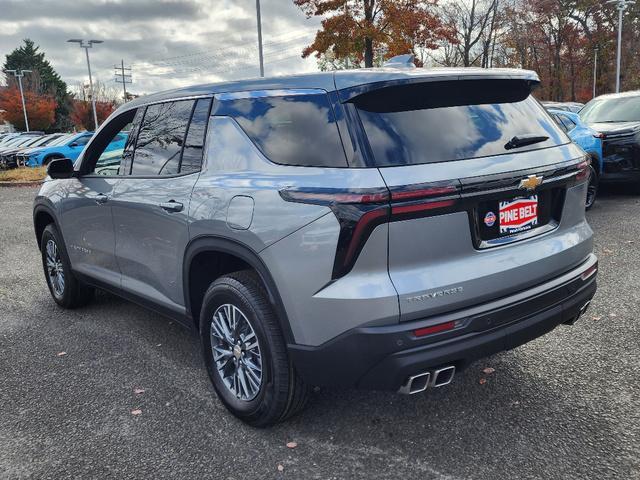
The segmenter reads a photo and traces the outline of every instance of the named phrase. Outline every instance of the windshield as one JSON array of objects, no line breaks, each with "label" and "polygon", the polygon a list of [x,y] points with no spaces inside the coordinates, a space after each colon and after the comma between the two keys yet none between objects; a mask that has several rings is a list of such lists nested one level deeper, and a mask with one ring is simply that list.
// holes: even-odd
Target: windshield
[{"label": "windshield", "polygon": [[579,114],[582,120],[588,123],[625,122],[640,121],[640,96],[624,97],[595,99],[591,101],[581,110]]},{"label": "windshield", "polygon": [[55,139],[55,140],[48,144],[48,146],[56,146],[60,145],[64,143],[68,140],[71,135],[69,134],[65,134],[61,136]]}]

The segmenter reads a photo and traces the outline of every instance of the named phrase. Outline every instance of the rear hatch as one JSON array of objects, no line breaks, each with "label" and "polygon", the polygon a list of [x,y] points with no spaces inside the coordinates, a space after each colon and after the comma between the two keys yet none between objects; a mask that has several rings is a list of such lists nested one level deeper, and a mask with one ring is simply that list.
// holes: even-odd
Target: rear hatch
[{"label": "rear hatch", "polygon": [[375,88],[348,100],[368,141],[370,161],[378,168],[390,191],[391,211],[389,230],[389,275],[400,296],[401,320],[407,321],[495,299],[541,283],[567,271],[584,261],[591,250],[591,231],[584,220],[584,184],[587,168],[583,152],[574,145],[530,94],[533,83],[529,80],[497,79],[477,79],[421,83],[415,82]]}]

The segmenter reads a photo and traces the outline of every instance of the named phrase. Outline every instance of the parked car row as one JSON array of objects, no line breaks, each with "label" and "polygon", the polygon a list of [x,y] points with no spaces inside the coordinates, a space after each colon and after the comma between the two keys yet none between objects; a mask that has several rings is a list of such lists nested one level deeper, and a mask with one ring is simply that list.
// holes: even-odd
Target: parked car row
[{"label": "parked car row", "polygon": [[543,105],[569,137],[589,154],[592,164],[587,200],[587,208],[590,208],[595,200],[599,184],[604,183],[627,183],[636,185],[640,192],[640,90],[622,93],[602,95],[593,99],[581,108],[576,115],[568,106],[581,104],[549,102],[542,102]]},{"label": "parked car row", "polygon": [[[84,131],[84,132],[68,134],[62,133],[57,133],[45,135],[40,132],[35,133],[29,132],[19,134],[7,135],[0,139],[0,168],[15,168],[21,166],[34,167],[46,165],[52,160],[58,158],[68,158],[75,161],[93,135],[93,132]],[[106,151],[119,150],[123,149],[128,135],[123,133],[116,136],[109,145]]]}]

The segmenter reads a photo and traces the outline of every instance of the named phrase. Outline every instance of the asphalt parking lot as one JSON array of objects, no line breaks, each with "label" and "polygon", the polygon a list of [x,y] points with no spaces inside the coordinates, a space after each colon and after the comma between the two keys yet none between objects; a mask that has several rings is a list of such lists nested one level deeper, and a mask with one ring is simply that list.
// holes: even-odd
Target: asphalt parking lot
[{"label": "asphalt parking lot", "polygon": [[[329,390],[316,392],[304,413],[270,430],[254,430],[231,417],[214,395],[202,363],[196,336],[173,322],[113,296],[101,293],[92,305],[76,311],[63,311],[54,304],[46,288],[30,220],[34,188],[0,188],[0,439],[0,479],[27,478],[285,478],[556,479],[640,479],[640,328],[637,314],[640,301],[640,196],[611,191],[600,197],[588,217],[596,235],[596,251],[600,258],[599,291],[587,315],[573,327],[564,327],[515,350],[480,361],[460,375],[450,386],[410,397],[389,393]],[[287,448],[287,442],[297,442],[297,448]],[[482,373],[489,366],[494,373]]]}]

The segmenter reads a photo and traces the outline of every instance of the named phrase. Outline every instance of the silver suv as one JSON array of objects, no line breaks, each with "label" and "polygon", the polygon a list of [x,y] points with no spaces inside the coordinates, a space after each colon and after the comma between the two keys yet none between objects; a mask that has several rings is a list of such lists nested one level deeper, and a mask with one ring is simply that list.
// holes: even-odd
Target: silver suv
[{"label": "silver suv", "polygon": [[[236,415],[251,425],[264,426],[283,420],[302,408],[311,385],[391,390],[411,394],[450,383],[455,372],[476,359],[523,344],[563,324],[571,324],[585,311],[596,290],[597,259],[592,252],[592,232],[583,215],[589,166],[583,151],[569,140],[530,93],[539,82],[536,73],[521,70],[381,68],[204,85],[165,92],[132,101],[119,108],[96,133],[74,165],[67,158],[50,162],[47,179],[34,202],[34,225],[52,298],[62,307],[73,308],[87,303],[96,287],[110,291],[180,321],[200,334],[206,368],[221,401]],[[122,152],[104,151],[118,133],[129,136]]]}]

